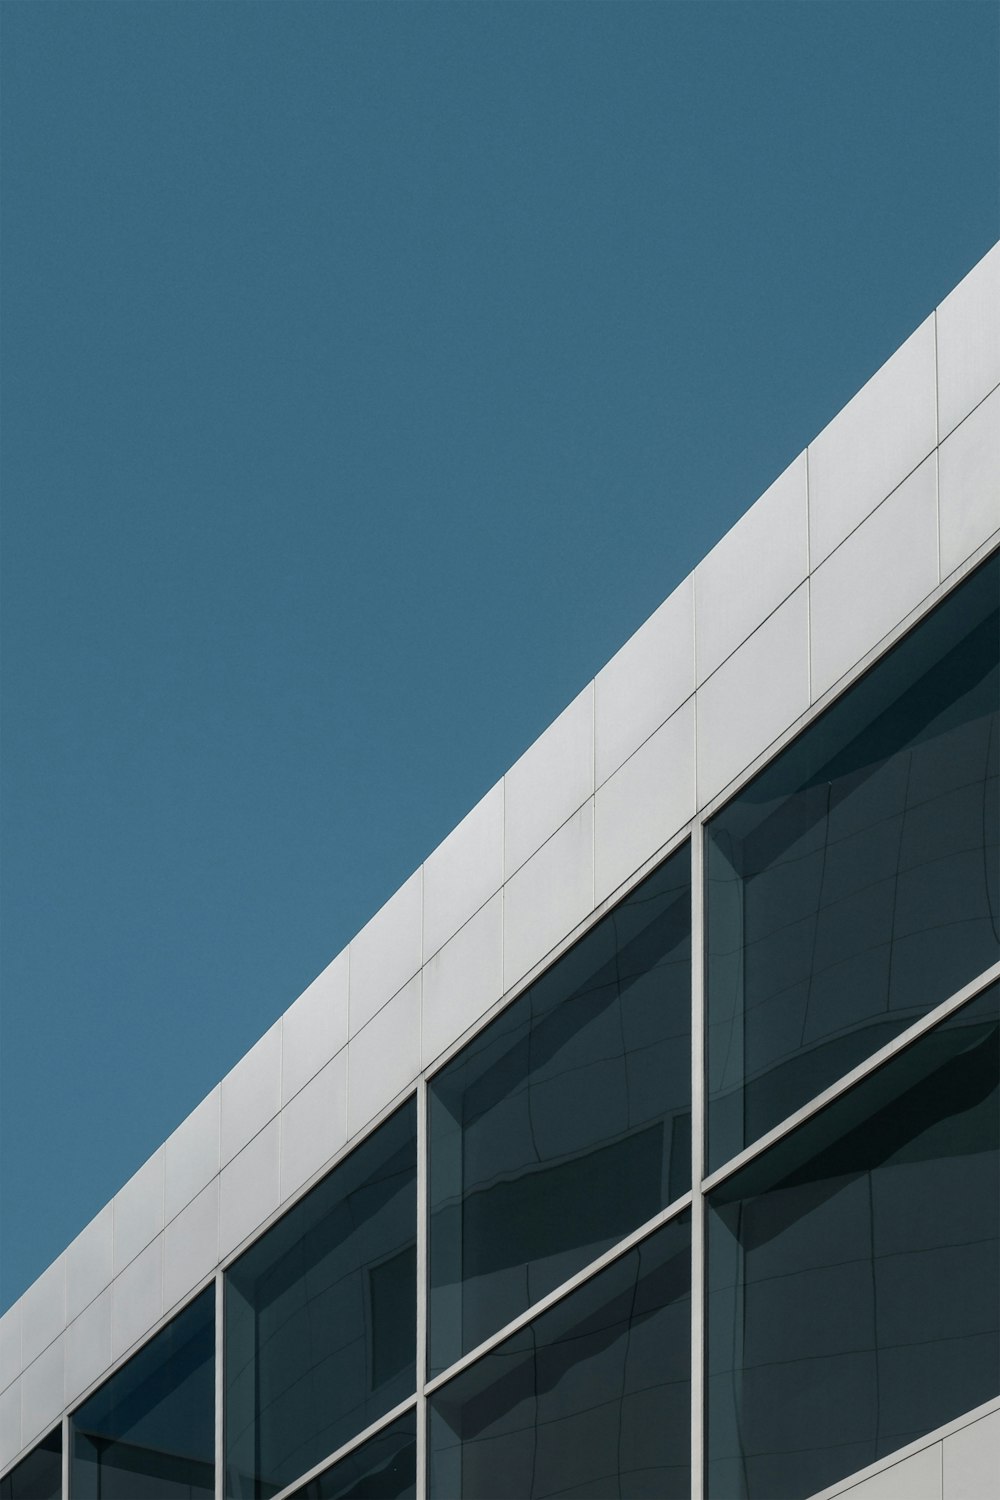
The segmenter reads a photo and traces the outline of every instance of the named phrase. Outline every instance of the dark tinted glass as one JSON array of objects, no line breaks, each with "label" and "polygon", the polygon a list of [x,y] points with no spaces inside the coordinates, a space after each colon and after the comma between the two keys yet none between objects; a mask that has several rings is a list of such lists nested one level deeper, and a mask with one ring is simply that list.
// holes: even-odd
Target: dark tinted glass
[{"label": "dark tinted glass", "polygon": [[61,1493],[62,1448],[61,1429],[57,1428],[44,1439],[0,1481],[0,1500],[60,1500]]},{"label": "dark tinted glass", "polygon": [[431,1367],[440,1371],[647,1219],[690,1186],[690,858],[687,846],[651,876],[442,1071],[430,1086],[431,1276]]},{"label": "dark tinted glass", "polygon": [[996,985],[726,1182],[708,1198],[709,1493],[713,1500],[783,1500],[812,1494],[993,1397],[1000,1391],[1000,1214],[998,992]]},{"label": "dark tinted glass", "polygon": [[214,1360],[215,1325],[214,1288],[208,1288],[99,1389],[72,1417],[71,1492],[75,1500],[178,1500],[214,1496],[215,1419]]},{"label": "dark tinted glass", "polygon": [[416,1500],[416,1413],[411,1411],[369,1440],[345,1458],[293,1493],[289,1500]]},{"label": "dark tinted glass", "polygon": [[708,824],[709,1036],[709,1164],[717,1167],[1000,958],[1000,863],[997,802],[1000,558],[994,558],[971,577]]},{"label": "dark tinted glass", "polygon": [[558,1495],[563,1500],[687,1499],[690,1489],[690,1226],[687,1214],[660,1230],[450,1382],[431,1398],[429,1493],[433,1500],[541,1500]]},{"label": "dark tinted glass", "polygon": [[226,1438],[228,1494],[258,1500],[288,1485],[415,1391],[416,1108],[412,1100],[376,1131],[237,1261],[226,1277]]}]

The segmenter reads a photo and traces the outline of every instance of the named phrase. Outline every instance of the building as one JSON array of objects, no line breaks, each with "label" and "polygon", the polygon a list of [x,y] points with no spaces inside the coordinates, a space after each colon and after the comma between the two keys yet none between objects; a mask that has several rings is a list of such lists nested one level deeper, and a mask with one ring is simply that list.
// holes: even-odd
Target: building
[{"label": "building", "polygon": [[1000,245],[944,301],[0,1322],[0,1500],[52,1497],[524,1497],[697,1496],[764,1499],[850,1493],[852,1500],[981,1500],[1000,1491],[1000,1320],[998,690],[1000,579]]}]

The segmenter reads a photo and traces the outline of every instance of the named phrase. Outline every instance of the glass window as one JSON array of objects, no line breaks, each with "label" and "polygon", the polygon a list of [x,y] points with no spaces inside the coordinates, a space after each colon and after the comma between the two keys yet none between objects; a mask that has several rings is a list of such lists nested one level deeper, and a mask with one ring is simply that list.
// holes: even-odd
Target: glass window
[{"label": "glass window", "polygon": [[390,1118],[235,1262],[226,1277],[226,1444],[228,1495],[259,1500],[284,1488],[415,1391],[416,1107],[412,1100]]},{"label": "glass window", "polygon": [[61,1500],[62,1486],[62,1452],[61,1429],[56,1428],[7,1474],[0,1481],[0,1500]]},{"label": "glass window", "polygon": [[714,1169],[1000,958],[1000,815],[997,808],[1000,557],[994,557],[967,580],[708,824],[709,1158]]},{"label": "glass window", "polygon": [[655,872],[458,1055],[430,1084],[431,1278],[431,1368],[438,1373],[690,1187],[690,855],[686,846]]},{"label": "glass window", "polygon": [[214,1383],[215,1305],[214,1288],[209,1287],[150,1341],[75,1412],[71,1420],[71,1492],[75,1500],[190,1500],[215,1496],[215,1396]]},{"label": "glass window", "polygon": [[289,1500],[416,1500],[416,1412],[410,1411],[294,1493]]},{"label": "glass window", "polygon": [[575,1500],[656,1496],[660,1500],[688,1497],[690,1491],[690,1220],[686,1214],[672,1221],[442,1387],[430,1400],[430,1495],[433,1500],[543,1500],[547,1497]]},{"label": "glass window", "polygon": [[790,1500],[822,1489],[997,1395],[1000,1390],[1000,1217],[998,989],[995,985],[722,1184],[708,1199],[708,1493],[719,1500]]}]

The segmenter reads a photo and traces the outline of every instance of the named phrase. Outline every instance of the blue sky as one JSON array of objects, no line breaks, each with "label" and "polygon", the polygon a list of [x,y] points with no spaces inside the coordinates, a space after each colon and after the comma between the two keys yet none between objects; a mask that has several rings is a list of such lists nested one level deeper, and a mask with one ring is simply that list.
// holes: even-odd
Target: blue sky
[{"label": "blue sky", "polygon": [[1000,11],[995,3],[327,4],[7,3],[2,7],[2,866],[0,870],[0,1308],[16,1298],[1000,234]]}]

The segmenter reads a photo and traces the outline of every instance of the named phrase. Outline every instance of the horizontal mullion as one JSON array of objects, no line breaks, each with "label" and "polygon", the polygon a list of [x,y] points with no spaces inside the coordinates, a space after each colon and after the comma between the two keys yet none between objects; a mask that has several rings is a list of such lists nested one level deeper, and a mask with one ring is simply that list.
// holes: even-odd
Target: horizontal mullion
[{"label": "horizontal mullion", "polygon": [[425,1384],[423,1395],[429,1396],[522,1329],[539,1316],[561,1301],[665,1224],[678,1216],[692,1205],[693,1195],[688,1191],[566,1281],[556,1288]]},{"label": "horizontal mullion", "polygon": [[716,1187],[884,1065],[1000,978],[1000,962],[997,962],[844,1075],[737,1155],[706,1176],[701,1183],[701,1194],[708,1194]]},{"label": "horizontal mullion", "polygon": [[407,1412],[417,1405],[417,1397],[415,1392],[359,1433],[275,1495],[271,1500],[286,1500],[304,1486],[330,1469],[338,1462],[352,1453]]}]

